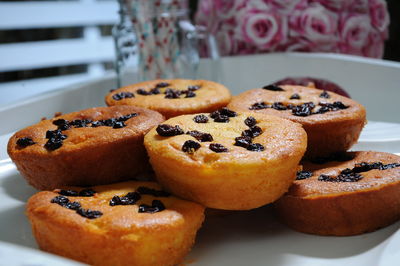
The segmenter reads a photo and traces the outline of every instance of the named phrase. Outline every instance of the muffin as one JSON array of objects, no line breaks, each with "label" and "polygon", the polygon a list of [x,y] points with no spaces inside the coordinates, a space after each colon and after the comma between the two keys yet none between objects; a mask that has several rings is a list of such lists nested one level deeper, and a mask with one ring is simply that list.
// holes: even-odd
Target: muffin
[{"label": "muffin", "polygon": [[269,85],[262,88],[249,90],[234,97],[227,107],[235,111],[253,111],[253,112],[279,116],[302,124],[308,135],[308,141],[306,155],[307,158],[327,157],[332,154],[347,151],[353,144],[357,142],[360,133],[366,122],[366,110],[362,105],[349,98],[330,92],[320,90],[302,86],[288,85],[277,86],[273,85]]},{"label": "muffin", "polygon": [[224,108],[209,114],[184,115],[172,118],[150,131],[145,137],[144,143],[149,155],[157,179],[165,189],[180,197],[200,203],[211,208],[229,210],[247,210],[267,204],[279,198],[289,187],[295,178],[298,164],[306,149],[307,136],[301,125],[279,117],[260,114],[238,113]]},{"label": "muffin", "polygon": [[83,189],[75,187],[39,192],[30,198],[26,208],[28,217],[31,223],[33,232],[40,249],[92,265],[176,265],[181,262],[190,249],[194,242],[195,236],[204,219],[204,207],[198,204],[173,197],[164,191],[154,182],[143,182],[132,181]]},{"label": "muffin", "polygon": [[41,190],[47,190],[69,185],[84,186],[106,184],[133,178],[150,170],[148,159],[143,143],[144,134],[164,120],[162,115],[154,111],[131,106],[117,106],[113,107],[101,107],[88,109],[59,116],[52,119],[42,121],[19,131],[12,136],[8,143],[8,153],[22,175],[34,187]]},{"label": "muffin", "polygon": [[204,112],[211,112],[227,105],[231,99],[231,95],[228,89],[221,84],[215,82],[204,80],[193,80],[176,79],[172,80],[154,80],[130,85],[111,92],[106,96],[105,101],[108,106],[123,105],[131,105],[151,109],[159,112],[167,118],[185,114],[190,114]]},{"label": "muffin", "polygon": [[355,235],[373,231],[390,224],[400,219],[400,157],[390,153],[367,151],[369,152],[351,152],[327,162],[321,164],[305,162],[303,171],[298,172],[296,180],[285,195],[276,202],[275,206],[282,221],[295,230],[312,234],[342,236]]}]

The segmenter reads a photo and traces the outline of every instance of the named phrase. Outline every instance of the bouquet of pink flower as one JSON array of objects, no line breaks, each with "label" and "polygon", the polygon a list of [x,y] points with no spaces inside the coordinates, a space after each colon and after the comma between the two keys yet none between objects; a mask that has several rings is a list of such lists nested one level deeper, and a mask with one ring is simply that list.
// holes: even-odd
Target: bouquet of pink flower
[{"label": "bouquet of pink flower", "polygon": [[211,33],[215,35],[222,55],[249,54],[263,52],[286,51],[326,52],[332,52],[350,54],[379,58],[383,57],[384,42],[388,35],[389,16],[387,11],[386,2],[382,0],[199,0],[198,10],[195,18],[197,24],[204,25]]}]

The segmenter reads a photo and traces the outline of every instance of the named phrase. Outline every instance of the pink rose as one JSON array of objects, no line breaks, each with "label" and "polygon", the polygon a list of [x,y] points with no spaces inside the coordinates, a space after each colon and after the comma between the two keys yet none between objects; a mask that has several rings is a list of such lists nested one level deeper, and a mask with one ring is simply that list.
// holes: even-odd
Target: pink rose
[{"label": "pink rose", "polygon": [[289,24],[290,28],[290,36],[295,38],[302,37],[306,38],[311,41],[321,45],[329,43],[333,44],[337,42],[337,38],[336,34],[338,22],[337,15],[334,13],[326,9],[319,4],[312,4],[304,10],[295,10],[290,18]]},{"label": "pink rose", "polygon": [[363,55],[368,57],[377,58],[382,58],[384,53],[384,39],[382,38],[382,34],[378,31],[374,29],[372,29],[368,37],[368,41],[364,47],[363,50]]},{"label": "pink rose", "polygon": [[344,9],[346,4],[349,0],[310,0],[311,3],[318,3],[329,9],[336,11],[340,11]]},{"label": "pink rose", "polygon": [[263,0],[273,8],[277,9],[280,12],[284,14],[286,14],[290,13],[293,9],[298,8],[302,8],[307,6],[308,4],[308,0]]},{"label": "pink rose", "polygon": [[214,0],[213,3],[214,8],[219,17],[223,19],[228,19],[234,17],[236,13],[240,8],[244,6],[246,1],[244,0]]},{"label": "pink rose", "polygon": [[342,16],[340,20],[340,24],[339,28],[341,39],[339,44],[341,52],[354,54],[361,55],[361,48],[367,43],[369,34],[371,29],[369,16],[365,15],[359,15],[355,14],[357,15],[352,15]]},{"label": "pink rose", "polygon": [[287,35],[287,22],[285,16],[281,16],[275,12],[265,10],[249,9],[241,15],[237,21],[238,23],[238,27],[236,32],[238,37],[255,46],[259,49],[262,50],[270,49],[275,46],[275,45],[286,41]]},{"label": "pink rose", "polygon": [[368,0],[349,0],[351,1],[347,1],[346,11],[347,10],[350,12],[355,12],[364,14],[368,12],[369,6]]},{"label": "pink rose", "polygon": [[382,0],[370,0],[370,13],[372,24],[373,26],[381,32],[384,32],[385,30],[388,26],[390,21],[389,16],[387,9],[386,2]]}]

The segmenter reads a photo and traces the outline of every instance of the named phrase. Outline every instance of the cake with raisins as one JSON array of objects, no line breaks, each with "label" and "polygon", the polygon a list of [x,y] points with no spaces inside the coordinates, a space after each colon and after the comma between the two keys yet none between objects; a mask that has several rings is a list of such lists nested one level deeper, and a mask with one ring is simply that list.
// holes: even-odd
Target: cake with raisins
[{"label": "cake with raisins", "polygon": [[40,249],[92,265],[176,265],[181,262],[193,245],[197,231],[200,227],[204,218],[204,207],[199,204],[177,198],[162,190],[159,185],[153,182],[143,182],[132,181],[88,188],[69,187],[52,191],[41,191],[30,198],[27,204],[27,214],[32,226],[32,230]]},{"label": "cake with raisins", "polygon": [[38,189],[45,190],[67,185],[76,185],[81,186],[106,184],[130,179],[151,169],[143,143],[144,136],[151,128],[164,121],[164,117],[156,111],[130,106],[116,106],[114,107],[101,107],[88,109],[59,116],[52,119],[42,121],[19,131],[12,136],[8,143],[8,153],[20,172],[31,185]]},{"label": "cake with raisins", "polygon": [[336,156],[327,160],[312,162],[304,162],[303,170],[298,172],[296,180],[285,195],[275,203],[277,211],[283,222],[295,230],[311,234],[343,236],[360,234],[373,231],[390,224],[400,219],[400,157],[390,153],[367,151],[360,152],[350,152],[340,156]]},{"label": "cake with raisins", "polygon": [[215,82],[204,80],[195,80],[176,79],[172,80],[153,80],[130,85],[111,92],[106,96],[105,101],[108,106],[121,105],[132,105],[151,109],[159,112],[168,118],[184,114],[190,114],[204,112],[211,112],[227,105],[231,99],[231,95],[228,89],[221,84]]},{"label": "cake with raisins", "polygon": [[210,113],[185,115],[172,118],[150,131],[145,137],[144,143],[149,155],[157,179],[163,187],[177,196],[200,203],[210,208],[230,210],[246,210],[258,207],[274,201],[285,193],[294,180],[298,165],[306,149],[307,136],[300,124],[274,116],[254,113],[237,113],[226,108]]},{"label": "cake with raisins", "polygon": [[228,106],[232,110],[244,112],[249,111],[279,116],[302,124],[308,135],[308,140],[307,151],[305,156],[309,158],[325,157],[335,153],[347,151],[353,144],[357,142],[360,133],[366,122],[366,110],[362,105],[351,99],[334,93],[302,86],[288,85],[269,85],[262,88],[254,89],[244,92],[234,97]]}]

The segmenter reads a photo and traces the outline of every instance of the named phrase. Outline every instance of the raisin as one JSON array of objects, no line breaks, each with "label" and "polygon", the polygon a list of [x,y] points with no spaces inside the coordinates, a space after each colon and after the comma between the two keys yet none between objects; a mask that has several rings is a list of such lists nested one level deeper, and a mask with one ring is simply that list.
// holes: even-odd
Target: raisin
[{"label": "raisin", "polygon": [[165,94],[165,98],[170,99],[175,99],[180,98],[181,92],[182,91],[171,89],[172,88],[168,88],[167,90],[166,88]]},{"label": "raisin", "polygon": [[224,146],[221,144],[216,143],[212,143],[209,145],[209,149],[217,153],[228,152],[228,149]]},{"label": "raisin", "polygon": [[223,123],[228,123],[230,120],[228,116],[220,114],[221,115],[219,115],[214,118],[214,122]]},{"label": "raisin", "polygon": [[192,85],[187,87],[188,91],[195,91],[199,89],[200,89],[201,86],[199,85]]},{"label": "raisin", "polygon": [[78,202],[69,202],[64,205],[63,206],[63,207],[73,210],[77,210],[81,208],[81,204]]},{"label": "raisin", "polygon": [[118,121],[114,123],[112,127],[112,128],[116,129],[125,127],[127,125],[122,121]]},{"label": "raisin", "polygon": [[63,132],[59,129],[55,130],[52,130],[54,131],[49,130],[46,132],[46,136],[44,136],[48,139],[58,139],[63,140],[67,138],[67,136],[61,133]]},{"label": "raisin", "polygon": [[388,164],[384,165],[379,169],[381,170],[385,170],[397,167],[400,167],[400,163],[391,163],[393,164]]},{"label": "raisin", "polygon": [[262,134],[262,130],[261,128],[257,126],[254,126],[249,129],[242,132],[242,136],[246,136],[252,138],[256,137]]},{"label": "raisin", "polygon": [[289,109],[280,102],[276,102],[272,104],[271,108],[275,109],[276,110],[282,111],[285,110]]},{"label": "raisin", "polygon": [[217,111],[219,110],[215,111],[211,113],[210,112],[210,117],[214,119],[215,118],[221,115],[219,111]]},{"label": "raisin", "polygon": [[65,190],[61,189],[58,193],[61,195],[68,196],[77,196],[80,194],[77,191],[73,190]]},{"label": "raisin", "polygon": [[69,201],[69,199],[67,197],[63,196],[57,196],[55,197],[49,202],[54,203],[55,203],[61,206],[62,206],[66,205]]},{"label": "raisin", "polygon": [[160,94],[161,93],[159,88],[156,87],[156,88],[151,89],[150,92],[151,94],[156,95]]},{"label": "raisin", "polygon": [[97,192],[90,188],[87,189],[84,189],[79,192],[79,196],[84,197],[90,197],[95,196],[93,195]]},{"label": "raisin", "polygon": [[158,83],[155,85],[157,89],[158,88],[162,88],[170,86],[170,84],[166,82],[161,82],[159,83]]},{"label": "raisin", "polygon": [[79,208],[76,212],[83,217],[90,219],[93,219],[101,217],[103,214],[102,212],[94,210]]},{"label": "raisin", "polygon": [[309,171],[298,171],[296,175],[296,180],[301,180],[309,178],[313,175],[313,173]]},{"label": "raisin", "polygon": [[125,196],[121,197],[117,196],[115,196],[110,200],[109,204],[110,206],[123,205],[132,205],[136,204],[136,200],[133,198],[129,198]]},{"label": "raisin", "polygon": [[58,119],[51,122],[55,125],[58,126],[58,129],[63,130],[67,130],[70,126],[68,121],[64,119]]},{"label": "raisin", "polygon": [[79,120],[81,119],[77,119],[72,121],[71,120],[70,125],[71,125],[77,128],[85,127],[89,126],[87,125],[93,122],[92,121],[87,119]]},{"label": "raisin", "polygon": [[197,115],[193,118],[194,122],[199,123],[207,123],[209,119],[208,118],[208,117],[202,114],[198,115]]},{"label": "raisin", "polygon": [[240,136],[242,137],[237,137],[236,136],[234,145],[237,146],[243,147],[246,148],[252,143],[252,138],[247,136]]},{"label": "raisin", "polygon": [[330,96],[327,91],[324,90],[319,96],[321,98],[330,98]]},{"label": "raisin", "polygon": [[134,96],[134,94],[130,92],[119,92],[121,93],[117,93],[112,96],[113,99],[117,101],[127,98],[133,98]]},{"label": "raisin", "polygon": [[185,133],[193,137],[202,142],[208,142],[213,141],[213,138],[211,134],[207,133],[205,133],[194,130],[195,131],[189,131]]},{"label": "raisin", "polygon": [[259,143],[252,143],[254,144],[250,144],[247,148],[247,150],[252,151],[260,152],[265,150],[263,149],[265,149],[263,145]]},{"label": "raisin", "polygon": [[197,94],[192,91],[189,90],[184,93],[186,94],[185,98],[191,98],[197,96],[195,95]]},{"label": "raisin", "polygon": [[312,114],[312,111],[315,106],[314,103],[310,102],[295,106],[292,110],[292,114],[296,116],[304,116],[302,117],[308,116]]},{"label": "raisin", "polygon": [[257,102],[259,103],[255,103],[248,109],[251,110],[258,110],[270,108],[272,106],[265,104],[267,103],[261,102]]},{"label": "raisin", "polygon": [[103,122],[101,121],[95,121],[93,122],[92,122],[91,126],[94,127],[105,126]]},{"label": "raisin", "polygon": [[166,124],[159,124],[156,129],[157,133],[161,136],[173,136],[180,135],[184,134],[184,132],[178,125],[174,126],[173,126]]},{"label": "raisin", "polygon": [[152,205],[150,206],[146,204],[141,204],[139,207],[138,212],[141,213],[154,213],[159,212],[165,210],[165,206],[164,205],[161,201],[157,200],[153,200],[152,203]]},{"label": "raisin", "polygon": [[190,140],[187,141],[186,140],[182,147],[182,151],[188,153],[193,153],[201,147],[200,143]]},{"label": "raisin", "polygon": [[273,91],[284,91],[284,89],[278,86],[272,84],[270,85],[264,86],[263,89]]},{"label": "raisin", "polygon": [[296,93],[295,93],[291,95],[289,99],[301,99],[300,95]]},{"label": "raisin", "polygon": [[117,121],[124,122],[130,119],[131,118],[135,117],[139,115],[138,113],[130,113],[132,114],[125,115],[120,117],[116,119]]},{"label": "raisin", "polygon": [[146,95],[144,96],[148,95],[151,95],[152,93],[145,90],[141,88],[137,90],[136,93],[140,95]]},{"label": "raisin", "polygon": [[151,195],[157,197],[166,197],[170,196],[170,193],[167,192],[162,190],[158,190],[142,186],[137,189],[137,192],[143,195]]},{"label": "raisin", "polygon": [[236,117],[237,115],[237,113],[236,112],[229,109],[225,107],[222,108],[217,111],[222,115],[230,117]]},{"label": "raisin", "polygon": [[18,139],[16,142],[17,145],[23,148],[27,147],[28,146],[34,145],[37,142],[34,142],[31,138],[27,137],[23,137],[23,138]]},{"label": "raisin", "polygon": [[60,148],[63,144],[63,143],[62,139],[55,138],[51,138],[45,143],[44,147],[48,150],[51,150],[52,151]]},{"label": "raisin", "polygon": [[250,116],[246,118],[244,122],[248,127],[252,127],[256,125],[257,122],[255,118],[251,116]]}]

